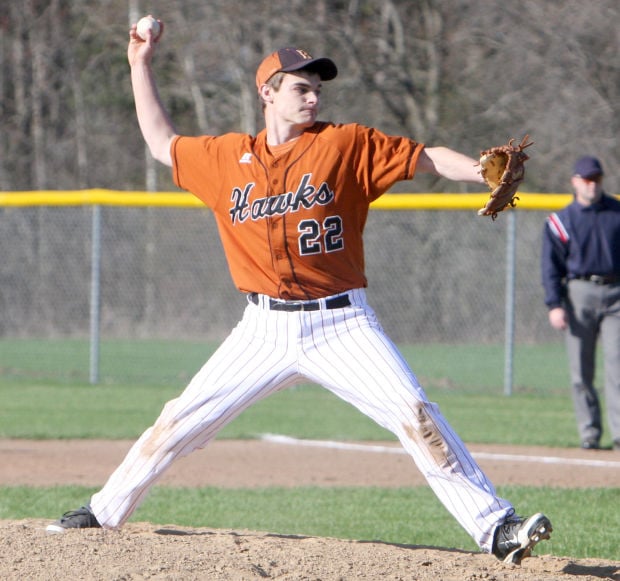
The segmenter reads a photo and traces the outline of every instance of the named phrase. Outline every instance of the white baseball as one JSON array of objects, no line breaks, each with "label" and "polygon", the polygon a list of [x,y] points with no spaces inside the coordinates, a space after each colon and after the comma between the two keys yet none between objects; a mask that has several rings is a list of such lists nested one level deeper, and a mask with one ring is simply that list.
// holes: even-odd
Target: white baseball
[{"label": "white baseball", "polygon": [[137,23],[136,32],[138,36],[144,40],[148,39],[147,38],[147,31],[151,29],[153,36],[155,40],[159,35],[160,31],[160,27],[159,23],[156,19],[151,16],[145,16],[140,19]]}]

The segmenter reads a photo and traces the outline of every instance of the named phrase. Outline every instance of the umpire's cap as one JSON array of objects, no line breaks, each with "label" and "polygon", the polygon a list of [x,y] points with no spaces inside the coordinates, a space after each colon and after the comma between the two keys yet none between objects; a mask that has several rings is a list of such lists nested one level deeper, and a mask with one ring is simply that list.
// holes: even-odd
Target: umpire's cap
[{"label": "umpire's cap", "polygon": [[603,171],[601,163],[597,158],[590,156],[582,156],[575,162],[574,171],[574,175],[575,175],[588,180],[599,178],[603,175]]}]

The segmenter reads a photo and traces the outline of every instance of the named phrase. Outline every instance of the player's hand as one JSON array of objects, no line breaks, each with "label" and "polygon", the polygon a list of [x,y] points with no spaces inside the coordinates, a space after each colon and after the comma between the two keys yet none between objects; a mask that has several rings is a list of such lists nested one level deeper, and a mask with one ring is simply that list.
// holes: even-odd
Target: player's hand
[{"label": "player's hand", "polygon": [[561,307],[550,309],[548,314],[550,323],[552,327],[558,330],[565,330],[568,324],[567,321],[567,317],[565,309]]},{"label": "player's hand", "polygon": [[153,55],[155,46],[161,39],[164,32],[164,25],[162,21],[158,20],[160,27],[159,35],[155,39],[150,29],[147,33],[147,39],[143,40],[137,33],[137,24],[135,23],[130,27],[129,34],[128,59],[131,67],[141,61],[149,64]]}]

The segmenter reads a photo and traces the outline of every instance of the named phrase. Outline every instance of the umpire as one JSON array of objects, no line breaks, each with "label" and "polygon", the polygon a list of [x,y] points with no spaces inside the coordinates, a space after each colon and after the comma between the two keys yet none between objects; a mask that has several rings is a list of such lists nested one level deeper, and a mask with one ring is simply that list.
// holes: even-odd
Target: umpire
[{"label": "umpire", "polygon": [[603,191],[603,169],[599,159],[586,155],[576,161],[571,182],[574,193],[574,201],[558,212],[549,215],[544,226],[542,250],[542,281],[545,293],[545,302],[549,309],[549,321],[553,328],[565,331],[566,344],[575,412],[582,449],[599,450],[602,432],[601,405],[594,385],[596,344],[600,335],[604,355],[605,385],[604,393],[614,450],[620,450],[620,202]]}]

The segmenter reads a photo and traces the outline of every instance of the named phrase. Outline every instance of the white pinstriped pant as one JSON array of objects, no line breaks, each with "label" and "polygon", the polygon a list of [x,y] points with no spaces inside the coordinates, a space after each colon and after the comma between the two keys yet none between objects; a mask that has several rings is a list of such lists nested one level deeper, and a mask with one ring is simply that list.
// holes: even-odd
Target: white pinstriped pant
[{"label": "white pinstriped pant", "polygon": [[154,425],[145,431],[101,490],[91,498],[91,508],[103,528],[116,528],[123,525],[153,485],[174,460],[206,445],[218,431],[250,405],[270,394],[301,382],[312,382],[322,385],[396,435],[442,503],[484,551],[490,552],[494,528],[513,510],[511,504],[497,496],[493,486],[435,405],[429,401],[409,366],[379,325],[362,288],[348,292],[352,306],[330,310],[284,312],[248,303],[242,320],[192,380],[179,397],[168,402]]}]

